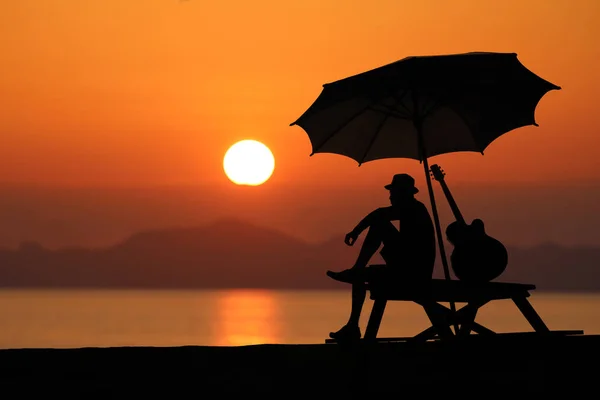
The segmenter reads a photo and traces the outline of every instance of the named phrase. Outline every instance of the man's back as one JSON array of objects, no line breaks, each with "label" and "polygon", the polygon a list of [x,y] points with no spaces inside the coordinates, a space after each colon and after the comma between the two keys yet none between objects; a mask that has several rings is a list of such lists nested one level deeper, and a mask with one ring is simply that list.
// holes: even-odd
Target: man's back
[{"label": "man's back", "polygon": [[435,230],[431,217],[425,205],[413,198],[395,205],[389,207],[390,220],[400,220],[399,240],[397,244],[398,248],[394,249],[398,257],[397,260],[402,267],[411,270],[419,276],[428,278],[432,277],[436,254]]}]

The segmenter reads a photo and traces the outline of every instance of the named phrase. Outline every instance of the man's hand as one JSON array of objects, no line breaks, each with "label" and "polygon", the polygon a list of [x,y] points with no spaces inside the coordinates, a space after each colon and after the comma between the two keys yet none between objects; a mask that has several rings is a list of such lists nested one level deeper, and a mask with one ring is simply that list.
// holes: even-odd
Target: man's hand
[{"label": "man's hand", "polygon": [[349,246],[352,246],[355,242],[357,240],[358,234],[353,231],[346,234],[344,242]]}]

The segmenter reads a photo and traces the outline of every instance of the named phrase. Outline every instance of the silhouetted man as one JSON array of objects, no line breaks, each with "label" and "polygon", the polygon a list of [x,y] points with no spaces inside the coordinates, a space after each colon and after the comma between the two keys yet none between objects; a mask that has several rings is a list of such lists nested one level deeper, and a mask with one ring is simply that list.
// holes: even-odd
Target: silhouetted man
[{"label": "silhouetted man", "polygon": [[[369,229],[357,259],[353,267],[340,272],[327,271],[327,275],[341,282],[352,283],[352,308],[348,323],[338,331],[330,333],[330,337],[339,340],[357,339],[361,337],[359,319],[366,295],[365,283],[381,280],[431,280],[436,254],[434,226],[428,211],[424,204],[413,197],[418,192],[413,178],[407,174],[396,174],[385,188],[389,190],[391,206],[379,208],[367,215],[345,238],[345,244],[352,246],[358,237],[365,229]],[[379,248],[382,243],[383,247],[380,253],[386,264],[385,266],[366,266],[370,259]],[[391,221],[400,221],[400,230],[396,229]]]}]

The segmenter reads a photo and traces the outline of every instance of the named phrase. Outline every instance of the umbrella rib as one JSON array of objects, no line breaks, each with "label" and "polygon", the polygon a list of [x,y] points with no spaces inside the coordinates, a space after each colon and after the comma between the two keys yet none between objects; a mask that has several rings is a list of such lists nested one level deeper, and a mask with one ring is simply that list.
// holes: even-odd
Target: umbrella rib
[{"label": "umbrella rib", "polygon": [[379,109],[375,107],[369,107],[370,110],[387,115],[390,115],[400,119],[408,120],[412,120],[409,116],[401,114],[396,110],[392,108],[384,107],[386,109]]},{"label": "umbrella rib", "polygon": [[434,100],[432,97],[428,97],[423,105],[423,118],[425,118],[438,108],[441,104],[442,103],[437,96]]},{"label": "umbrella rib", "polygon": [[471,125],[462,113],[458,112],[455,108],[447,104],[446,103],[446,107],[447,107],[453,111],[463,122],[467,127],[470,133],[473,140],[473,142],[477,147],[480,153],[483,154],[483,150],[481,145],[480,145],[476,139],[474,134],[473,133],[474,131]]},{"label": "umbrella rib", "polygon": [[435,100],[432,102],[430,107],[424,107],[423,112],[424,110],[423,117],[424,119],[428,117],[430,115],[440,107],[442,103],[440,101],[436,100]]},{"label": "umbrella rib", "polygon": [[375,142],[379,133],[387,121],[388,117],[389,119],[390,114],[384,114],[383,117],[373,135],[371,138],[369,143],[363,155],[363,156],[359,162],[359,166],[361,166],[365,159]]},{"label": "umbrella rib", "polygon": [[331,133],[324,141],[317,146],[315,146],[310,156],[314,155],[317,152],[334,136],[359,116],[365,111],[371,107],[376,101],[372,101],[354,114],[348,119],[338,127],[334,130]]},{"label": "umbrella rib", "polygon": [[408,90],[404,90],[400,96],[397,96],[395,93],[394,96],[395,101],[396,99],[396,104],[400,105],[406,112],[409,116],[411,114],[410,110],[408,108],[404,103],[403,100],[406,96],[408,94]]}]

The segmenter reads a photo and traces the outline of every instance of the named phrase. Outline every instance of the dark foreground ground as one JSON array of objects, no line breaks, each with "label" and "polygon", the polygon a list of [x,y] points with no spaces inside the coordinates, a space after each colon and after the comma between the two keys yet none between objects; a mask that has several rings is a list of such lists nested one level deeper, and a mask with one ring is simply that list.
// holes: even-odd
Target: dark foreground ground
[{"label": "dark foreground ground", "polygon": [[473,337],[463,341],[443,343],[433,342],[417,345],[402,343],[380,344],[362,344],[351,347],[336,345],[266,345],[239,347],[193,347],[149,348],[145,347],[62,349],[24,349],[0,351],[0,387],[7,398],[21,398],[29,394],[58,395],[62,397],[93,398],[126,398],[159,395],[164,398],[218,398],[227,394],[251,395],[264,394],[283,399],[325,395],[331,398],[356,397],[364,398],[376,393],[392,393],[429,398],[433,393],[472,398],[495,397],[500,394],[518,398],[525,394],[563,394],[596,398],[600,389],[600,335],[544,338],[525,338],[499,337],[492,340]]}]

